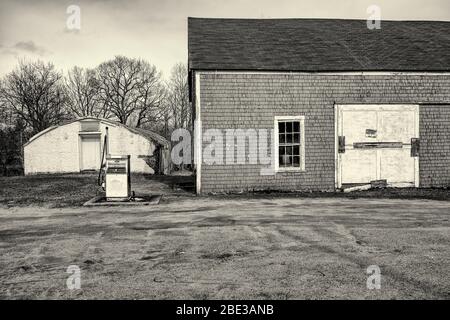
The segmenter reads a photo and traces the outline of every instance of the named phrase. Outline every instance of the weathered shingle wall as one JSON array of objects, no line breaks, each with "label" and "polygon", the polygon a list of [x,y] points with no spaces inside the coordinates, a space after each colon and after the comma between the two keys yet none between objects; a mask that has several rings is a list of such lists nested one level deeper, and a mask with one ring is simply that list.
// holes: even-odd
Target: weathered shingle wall
[{"label": "weathered shingle wall", "polygon": [[420,169],[420,184],[424,187],[446,187],[450,186],[450,104],[448,105],[425,105],[420,107],[420,130],[421,134],[420,149],[420,159],[419,163]]},{"label": "weathered shingle wall", "polygon": [[[361,103],[386,104],[408,104],[450,102],[450,75],[336,75],[287,73],[283,74],[243,73],[238,74],[212,73],[203,73],[200,77],[201,115],[203,131],[210,129],[273,129],[275,116],[305,115],[305,172],[278,173],[274,175],[261,175],[262,165],[255,164],[233,165],[202,164],[201,181],[201,193],[230,191],[231,192],[265,189],[290,190],[333,190],[335,185],[335,149],[334,104],[357,104]],[[442,165],[430,156],[420,165],[421,177],[431,172],[430,167]],[[427,157],[424,153],[435,151],[426,148],[421,150],[421,157]]]}]

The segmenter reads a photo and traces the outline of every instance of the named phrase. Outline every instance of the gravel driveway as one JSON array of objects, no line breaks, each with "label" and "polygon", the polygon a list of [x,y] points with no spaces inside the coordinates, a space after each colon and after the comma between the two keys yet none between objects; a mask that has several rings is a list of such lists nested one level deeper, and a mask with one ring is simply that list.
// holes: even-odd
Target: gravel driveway
[{"label": "gravel driveway", "polygon": [[[164,202],[155,206],[125,208],[59,208],[17,207],[0,209],[0,298],[51,298],[204,299],[339,299],[385,299],[450,299],[450,202],[426,200],[312,198],[306,199],[277,197],[252,199],[207,197],[186,197]],[[371,265],[378,265],[381,271],[381,289],[367,290],[367,268]],[[70,274],[66,272],[69,265],[79,266],[81,273],[81,290],[68,290],[66,283]]]}]

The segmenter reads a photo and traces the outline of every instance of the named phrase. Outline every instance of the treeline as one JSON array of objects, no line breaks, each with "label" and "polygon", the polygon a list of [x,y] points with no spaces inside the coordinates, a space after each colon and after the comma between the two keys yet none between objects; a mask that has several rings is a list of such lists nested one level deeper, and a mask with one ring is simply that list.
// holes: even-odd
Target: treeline
[{"label": "treeline", "polygon": [[189,99],[187,65],[180,63],[175,65],[168,80],[164,81],[160,71],[146,60],[117,56],[111,60],[104,62],[92,69],[75,67],[66,73],[57,70],[53,64],[40,61],[30,62],[20,61],[15,69],[0,79],[0,174],[7,175],[10,171],[16,173],[22,159],[22,145],[33,135],[49,127],[77,117],[91,116],[111,119],[130,126],[150,129],[170,139],[171,132],[177,128],[191,129],[193,125],[192,114]]}]

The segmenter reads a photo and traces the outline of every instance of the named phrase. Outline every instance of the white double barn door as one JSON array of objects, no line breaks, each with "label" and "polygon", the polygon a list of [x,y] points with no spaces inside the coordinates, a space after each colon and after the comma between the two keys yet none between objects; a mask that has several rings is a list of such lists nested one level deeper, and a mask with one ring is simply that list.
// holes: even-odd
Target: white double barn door
[{"label": "white double barn door", "polygon": [[337,188],[345,184],[355,184],[368,183],[374,180],[386,179],[388,184],[396,186],[418,186],[418,164],[419,158],[411,156],[411,138],[419,138],[419,105],[336,105],[336,112],[337,128],[336,148],[339,148],[339,136],[345,140],[345,150],[337,151]]}]

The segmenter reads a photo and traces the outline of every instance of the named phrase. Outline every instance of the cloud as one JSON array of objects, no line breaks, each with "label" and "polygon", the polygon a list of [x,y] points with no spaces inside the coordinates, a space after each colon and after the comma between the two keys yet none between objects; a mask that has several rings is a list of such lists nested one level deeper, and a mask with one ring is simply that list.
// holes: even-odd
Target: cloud
[{"label": "cloud", "polygon": [[11,49],[15,49],[21,51],[23,51],[36,54],[42,56],[48,53],[48,52],[44,47],[36,45],[33,41],[19,41],[11,47]]},{"label": "cloud", "polygon": [[0,52],[3,55],[11,55],[16,57],[18,56],[18,52],[14,50],[12,50],[8,48],[0,48],[1,49],[3,49]]},{"label": "cloud", "polygon": [[28,53],[40,56],[44,56],[51,53],[42,46],[36,45],[34,41],[20,41],[13,44],[15,45],[10,46],[6,46],[2,44],[0,44],[0,53],[4,55],[6,55],[19,56],[21,52],[22,53]]}]

